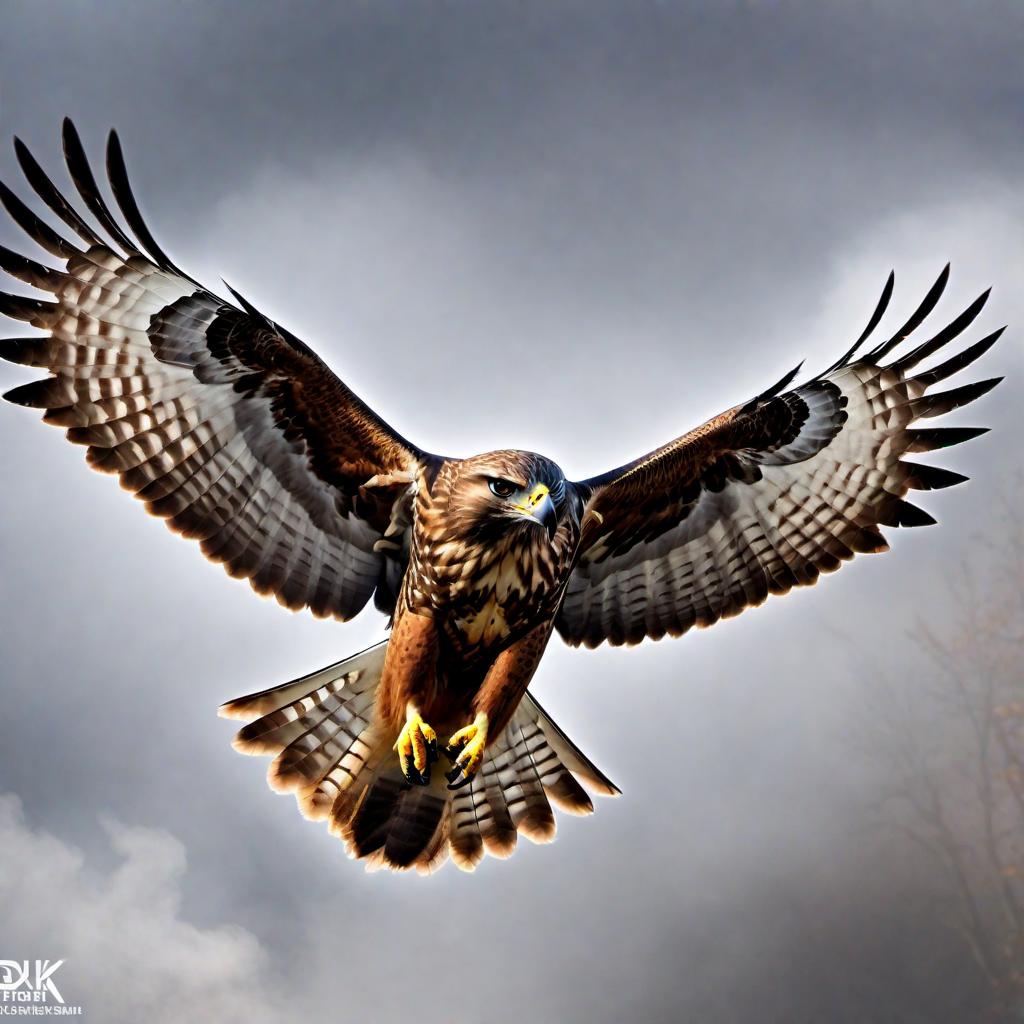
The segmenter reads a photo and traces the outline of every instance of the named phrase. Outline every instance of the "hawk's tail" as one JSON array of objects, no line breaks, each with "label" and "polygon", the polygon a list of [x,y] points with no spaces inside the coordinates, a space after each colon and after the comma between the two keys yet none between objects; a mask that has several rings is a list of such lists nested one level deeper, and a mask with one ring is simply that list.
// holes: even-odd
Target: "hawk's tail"
[{"label": "hawk's tail", "polygon": [[[405,781],[392,746],[395,740],[374,717],[375,698],[388,641],[287,684],[226,703],[219,711],[223,716],[251,720],[237,735],[233,745],[243,753],[276,755],[267,773],[271,789],[295,792],[301,811],[309,818],[328,820],[331,831],[343,839],[351,856],[366,859],[368,868],[416,869],[425,874],[437,869],[449,855],[460,868],[471,871],[486,852],[505,858],[513,852],[519,832],[536,842],[549,842],[556,832],[551,802],[571,813],[588,814],[594,804],[577,777],[601,794],[615,795],[619,791],[578,749],[527,693],[506,730],[489,746],[482,767],[470,785],[454,792],[447,791],[443,772],[435,765],[430,786],[411,786]],[[443,739],[446,723],[434,723]],[[450,723],[450,732],[463,723]]]}]

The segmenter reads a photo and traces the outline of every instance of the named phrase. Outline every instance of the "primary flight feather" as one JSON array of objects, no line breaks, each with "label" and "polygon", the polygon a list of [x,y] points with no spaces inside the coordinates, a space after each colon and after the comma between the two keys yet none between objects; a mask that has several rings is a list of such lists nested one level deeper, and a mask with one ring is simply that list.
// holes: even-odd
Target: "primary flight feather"
[{"label": "primary flight feather", "polygon": [[60,265],[55,268],[0,247],[0,268],[51,297],[0,294],[0,311],[44,333],[0,342],[4,359],[49,370],[49,376],[9,391],[9,401],[46,410],[44,420],[62,426],[95,468],[112,473],[176,532],[199,541],[204,554],[287,607],[348,620],[372,598],[392,624],[389,640],[307,677],[227,703],[221,713],[250,720],[235,739],[242,752],[274,755],[268,781],[277,790],[295,792],[304,814],[328,821],[352,854],[371,865],[432,871],[448,857],[470,870],[486,852],[507,857],[521,832],[538,842],[554,837],[553,803],[575,814],[593,810],[588,791],[619,792],[528,695],[527,688],[554,630],[570,644],[633,643],[708,625],[835,569],[855,554],[886,549],[880,527],[926,525],[933,519],[905,499],[909,491],[959,484],[963,476],[904,457],[966,441],[982,430],[915,425],[972,401],[999,382],[994,378],[931,394],[928,390],[985,354],[1001,330],[949,355],[946,349],[979,315],[987,292],[935,335],[919,342],[916,334],[945,289],[948,267],[901,329],[865,351],[893,295],[892,274],[864,333],[829,369],[791,388],[798,372],[644,457],[588,481],[570,482],[552,459],[508,449],[459,459],[432,455],[403,438],[354,395],[306,345],[230,289],[227,299],[201,285],[169,260],[145,224],[131,191],[117,134],[107,142],[107,173],[122,224],[100,190],[74,126],[65,120],[62,140],[69,173],[84,213],[58,189],[18,139],[15,154],[30,186],[64,227],[59,232],[1,184],[0,200],[14,221]]}]

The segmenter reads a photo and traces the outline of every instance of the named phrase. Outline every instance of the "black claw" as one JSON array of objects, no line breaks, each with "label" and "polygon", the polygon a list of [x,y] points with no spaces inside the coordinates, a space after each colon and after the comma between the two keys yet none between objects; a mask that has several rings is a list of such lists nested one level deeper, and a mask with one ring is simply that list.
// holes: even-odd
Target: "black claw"
[{"label": "black claw", "polygon": [[427,750],[428,766],[438,761],[439,757],[438,748],[438,743],[436,738],[427,743]]},{"label": "black claw", "polygon": [[465,742],[461,742],[456,745],[446,745],[443,749],[443,753],[448,760],[454,764],[461,753],[465,746]]},{"label": "black claw", "polygon": [[409,785],[424,786],[429,785],[430,779],[430,767],[429,762],[424,771],[420,772],[415,766],[414,760],[411,756],[400,755],[400,764],[403,775]]},{"label": "black claw", "polygon": [[468,774],[464,774],[462,769],[457,766],[445,774],[448,781],[447,789],[452,791],[457,790],[462,788],[471,782],[472,776]]},{"label": "black claw", "polygon": [[408,770],[403,767],[403,774],[407,783],[412,786],[425,786],[429,785],[430,779],[429,767],[422,773],[413,766]]}]

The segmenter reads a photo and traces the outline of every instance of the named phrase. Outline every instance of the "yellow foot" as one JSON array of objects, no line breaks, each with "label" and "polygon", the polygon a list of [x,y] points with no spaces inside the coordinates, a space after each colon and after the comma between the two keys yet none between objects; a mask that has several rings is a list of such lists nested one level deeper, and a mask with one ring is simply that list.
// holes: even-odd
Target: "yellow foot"
[{"label": "yellow foot", "polygon": [[420,716],[419,711],[410,703],[407,707],[407,720],[393,748],[398,752],[402,771],[407,781],[414,785],[428,785],[430,780],[430,765],[438,759],[438,745],[436,733]]},{"label": "yellow foot", "polygon": [[446,757],[453,762],[453,768],[446,773],[449,784],[448,789],[455,790],[469,783],[478,771],[481,765],[487,741],[488,719],[486,714],[478,713],[473,723],[459,730],[450,737],[445,752]]}]

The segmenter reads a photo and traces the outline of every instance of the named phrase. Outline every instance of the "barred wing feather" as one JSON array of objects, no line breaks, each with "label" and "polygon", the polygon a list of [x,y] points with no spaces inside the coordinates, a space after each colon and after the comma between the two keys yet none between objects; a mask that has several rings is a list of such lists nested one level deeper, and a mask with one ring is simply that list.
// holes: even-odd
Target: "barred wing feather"
[{"label": "barred wing feather", "polygon": [[605,641],[617,645],[680,635],[694,626],[706,626],[834,570],[858,552],[879,552],[888,547],[879,527],[930,525],[934,519],[904,499],[910,490],[948,487],[966,478],[942,468],[907,461],[904,456],[951,446],[983,433],[979,428],[917,428],[916,420],[946,413],[983,395],[1000,381],[998,377],[931,395],[927,390],[979,358],[1002,334],[998,330],[927,371],[911,375],[921,362],[944,348],[976,318],[987,298],[986,292],[941,332],[885,364],[884,359],[920,326],[940,298],[948,277],[948,265],[919,307],[899,331],[867,353],[857,355],[883,315],[892,292],[892,275],[867,328],[852,349],[822,374],[787,392],[799,368],[767,391],[635,462],[580,484],[595,522],[569,583],[556,626],[567,643],[596,646]]},{"label": "barred wing feather", "polygon": [[[390,611],[395,573],[385,562],[401,556],[400,545],[375,550],[402,495],[401,481],[427,456],[392,430],[355,396],[307,346],[236,295],[231,303],[199,285],[170,261],[148,230],[129,187],[120,145],[112,132],[106,155],[113,194],[133,236],[122,228],[100,192],[73,124],[64,122],[64,149],[69,171],[81,201],[100,227],[95,230],[50,180],[23,144],[16,142],[18,160],[36,194],[70,231],[75,242],[59,233],[1,184],[0,199],[12,218],[62,266],[55,268],[0,248],[0,267],[13,277],[53,296],[45,300],[0,293],[0,312],[38,327],[46,335],[0,341],[0,355],[11,361],[48,370],[51,376],[14,389],[4,396],[15,403],[45,409],[45,420],[66,428],[69,440],[88,446],[87,459],[96,469],[119,474],[121,483],[175,531],[199,541],[206,555],[291,609],[310,608],[316,615],[348,618],[360,610],[378,587],[378,604]],[[374,477],[397,479],[400,487],[365,488]]]}]

